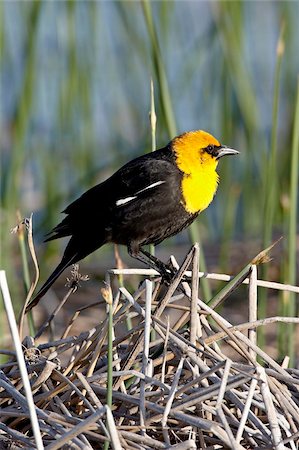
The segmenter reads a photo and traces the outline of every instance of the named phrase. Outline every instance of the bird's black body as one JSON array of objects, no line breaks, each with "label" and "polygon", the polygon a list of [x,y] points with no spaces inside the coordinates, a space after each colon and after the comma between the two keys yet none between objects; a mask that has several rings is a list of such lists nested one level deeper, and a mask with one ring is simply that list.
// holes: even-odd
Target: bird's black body
[{"label": "bird's black body", "polygon": [[[130,254],[136,257],[143,245],[152,244],[156,245],[166,238],[176,234],[185,228],[199,215],[186,212],[182,202],[181,183],[182,173],[175,164],[175,159],[172,151],[169,146],[151,153],[147,154],[130,161],[105,181],[93,187],[72,203],[63,211],[67,216],[52,231],[46,241],[64,237],[72,236],[66,248],[61,262],[43,286],[29,305],[27,309],[31,309],[45,293],[65,268],[79,261],[108,242],[126,245]],[[124,201],[133,197],[137,197],[130,200]]]},{"label": "bird's black body", "polygon": [[[65,252],[70,257],[77,254],[72,263],[76,262],[106,243],[111,242],[128,246],[133,254],[138,253],[140,247],[147,244],[158,244],[164,239],[177,233],[187,226],[197,216],[187,213],[180,201],[182,197],[180,187],[180,181],[182,174],[174,163],[172,152],[167,148],[148,154],[135,159],[124,166],[108,179],[89,190],[71,204],[63,211],[68,216],[52,230],[53,235],[46,240],[50,240],[66,236],[72,236]],[[129,199],[135,196],[135,198],[122,204],[116,204],[121,200]],[[148,187],[163,181],[159,186]],[[151,195],[147,195],[151,189]]]},{"label": "bird's black body", "polygon": [[209,205],[213,198],[217,188],[218,176],[216,170],[219,158],[225,155],[238,153],[237,151],[223,146],[212,136],[201,130],[185,133],[173,139],[166,147],[139,157],[126,164],[108,179],[89,190],[71,204],[63,212],[67,215],[51,232],[46,241],[71,236],[61,261],[37,294],[27,307],[27,311],[36,305],[52,284],[67,267],[79,261],[106,243],[126,244],[130,255],[150,264],[168,276],[169,272],[161,262],[147,253],[141,246],[149,244],[158,244],[166,238],[176,234],[192,223],[199,213]]}]

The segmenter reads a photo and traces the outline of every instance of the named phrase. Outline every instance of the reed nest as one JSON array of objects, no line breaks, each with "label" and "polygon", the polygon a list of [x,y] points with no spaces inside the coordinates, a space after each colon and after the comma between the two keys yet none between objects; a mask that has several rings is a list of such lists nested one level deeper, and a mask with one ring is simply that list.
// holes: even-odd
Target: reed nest
[{"label": "reed nest", "polygon": [[[158,274],[152,270],[110,270],[102,293],[107,310],[107,317],[97,326],[76,336],[71,335],[72,328],[81,311],[75,312],[60,338],[52,342],[47,340],[49,326],[67,297],[76,290],[82,278],[75,267],[68,293],[62,303],[46,321],[36,335],[21,340],[38,423],[38,431],[33,432],[31,418],[32,408],[28,403],[24,389],[25,384],[15,352],[11,350],[0,350],[10,358],[0,369],[0,448],[93,449],[111,448],[120,449],[293,449],[299,449],[299,370],[288,368],[286,360],[280,365],[256,345],[256,328],[272,321],[299,322],[298,318],[274,317],[256,321],[257,286],[268,283],[257,280],[255,267],[266,255],[261,254],[223,288],[208,305],[198,297],[199,277],[209,275],[198,272],[199,247],[194,245],[169,285],[162,285]],[[248,283],[249,322],[233,326],[214,309],[243,283]],[[129,273],[141,274],[143,281],[132,295],[125,285],[114,287],[117,276]],[[270,283],[269,287],[298,292],[298,287]],[[165,311],[175,311],[180,316],[171,324]],[[238,358],[228,357],[226,348],[233,349]],[[42,439],[42,447],[35,441],[38,433]],[[22,323],[18,331],[22,337]]]}]

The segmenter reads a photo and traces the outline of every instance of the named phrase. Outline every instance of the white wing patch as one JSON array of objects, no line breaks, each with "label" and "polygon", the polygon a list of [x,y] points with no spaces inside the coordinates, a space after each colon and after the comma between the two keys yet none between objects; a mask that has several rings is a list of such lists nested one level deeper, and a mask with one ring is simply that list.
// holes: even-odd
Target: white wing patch
[{"label": "white wing patch", "polygon": [[129,197],[122,199],[117,200],[116,202],[116,206],[121,206],[137,198],[136,196],[132,196],[134,197]]},{"label": "white wing patch", "polygon": [[166,182],[164,181],[160,181],[156,182],[144,188],[136,193],[137,194],[144,192],[146,190],[151,189],[155,187],[164,183]]},{"label": "white wing patch", "polygon": [[151,189],[164,183],[166,182],[164,181],[158,181],[140,190],[136,193],[136,195],[117,200],[116,202],[116,206],[121,206],[126,204],[137,198],[138,194],[139,194],[149,189]]}]

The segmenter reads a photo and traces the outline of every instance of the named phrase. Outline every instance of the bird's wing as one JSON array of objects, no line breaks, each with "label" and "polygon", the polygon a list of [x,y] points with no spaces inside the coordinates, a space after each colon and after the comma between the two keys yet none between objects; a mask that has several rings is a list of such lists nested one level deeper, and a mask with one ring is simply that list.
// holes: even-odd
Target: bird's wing
[{"label": "bird's wing", "polygon": [[171,198],[165,199],[170,194],[174,197],[180,187],[181,172],[172,161],[168,149],[162,149],[155,152],[144,155],[129,162],[121,168],[105,181],[95,186],[87,191],[80,197],[68,206],[63,212],[67,215],[52,231],[47,237],[47,241],[58,238],[71,235],[84,228],[89,229],[100,224],[103,227],[110,222],[112,217],[120,219],[125,209],[138,208],[139,201],[142,203],[149,198],[156,199],[159,205],[165,201],[170,202]]},{"label": "bird's wing", "polygon": [[97,185],[90,189],[66,208],[63,212],[69,215],[78,215],[82,213],[87,213],[92,209],[101,209],[102,213],[108,213],[112,208],[121,206],[136,198],[141,198],[159,188],[164,190],[167,185],[175,180],[172,179],[180,177],[180,172],[171,161],[163,157],[164,153],[159,154],[158,151],[150,154],[144,155],[129,162],[112,175],[109,179]]}]

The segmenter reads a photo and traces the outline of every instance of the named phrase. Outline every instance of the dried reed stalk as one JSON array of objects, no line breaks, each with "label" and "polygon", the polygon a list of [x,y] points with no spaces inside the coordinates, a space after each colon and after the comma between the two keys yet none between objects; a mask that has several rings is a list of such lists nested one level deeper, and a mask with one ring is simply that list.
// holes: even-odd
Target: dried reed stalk
[{"label": "dried reed stalk", "polygon": [[[113,449],[174,449],[217,448],[250,449],[257,448],[298,449],[299,435],[299,371],[281,366],[256,345],[254,332],[258,326],[277,321],[299,323],[298,318],[271,318],[256,320],[256,286],[264,285],[282,290],[284,286],[258,280],[255,272],[245,270],[240,277],[230,278],[229,294],[237,289],[241,280],[250,284],[249,294],[252,322],[233,326],[198,297],[198,278],[227,279],[219,275],[212,276],[198,272],[199,249],[196,245],[190,250],[170,285],[165,287],[154,270],[109,270],[107,281],[113,292],[113,329],[116,335],[113,341],[114,358],[109,372],[107,354],[108,320],[104,321],[92,330],[84,331],[78,336],[69,336],[70,327],[78,318],[77,311],[58,340],[47,342],[47,325],[56,315],[47,319],[39,332],[39,343],[28,337],[23,341],[23,352],[33,395],[34,405],[44,448],[102,449],[107,440]],[[25,395],[23,378],[15,352],[11,349],[0,350],[10,358],[0,368],[0,446],[11,445],[15,448],[37,448],[30,421],[30,409]],[[126,273],[154,276],[144,281],[137,291],[132,295],[125,286],[116,289],[113,275]],[[112,372],[113,388],[111,409],[106,405],[108,376]],[[179,315],[172,326],[166,315],[171,311]],[[216,304],[220,304],[227,295],[227,291],[217,296]],[[132,319],[133,329],[124,329],[128,318]],[[264,368],[255,359],[258,354],[268,367]],[[101,301],[90,305],[93,310],[102,306]],[[296,286],[285,286],[285,290],[298,291]],[[242,332],[252,331],[249,339]],[[123,331],[117,331],[119,324],[123,324]],[[227,349],[235,355],[227,356]]]}]

